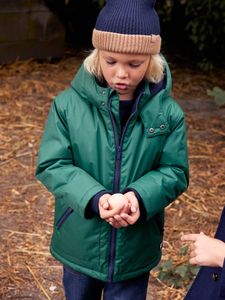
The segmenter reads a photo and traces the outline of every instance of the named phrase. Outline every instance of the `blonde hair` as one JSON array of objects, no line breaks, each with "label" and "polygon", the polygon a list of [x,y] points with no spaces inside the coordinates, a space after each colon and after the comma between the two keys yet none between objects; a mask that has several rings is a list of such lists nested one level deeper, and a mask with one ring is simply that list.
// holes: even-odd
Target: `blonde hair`
[{"label": "blonde hair", "polygon": [[[147,70],[144,78],[150,82],[157,83],[161,81],[163,79],[164,75],[164,71],[165,67],[163,59],[160,54],[153,54],[155,55],[151,55],[151,59]],[[91,74],[95,76],[99,81],[103,81],[103,75],[100,67],[99,56],[99,51],[101,50],[95,49],[85,58],[84,62],[84,66],[87,71]]]}]

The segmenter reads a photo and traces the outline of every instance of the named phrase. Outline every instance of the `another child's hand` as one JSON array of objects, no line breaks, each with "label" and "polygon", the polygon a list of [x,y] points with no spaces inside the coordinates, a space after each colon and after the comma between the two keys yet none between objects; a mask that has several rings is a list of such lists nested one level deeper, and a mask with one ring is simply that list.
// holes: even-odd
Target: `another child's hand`
[{"label": "another child's hand", "polygon": [[190,248],[191,249],[190,254],[190,261],[189,259],[190,264],[193,264],[201,266],[222,267],[223,265],[224,260],[225,256],[225,243],[220,240],[213,238],[210,237],[201,232],[200,234],[190,234],[182,235],[181,238],[182,241],[190,241],[192,242]]}]

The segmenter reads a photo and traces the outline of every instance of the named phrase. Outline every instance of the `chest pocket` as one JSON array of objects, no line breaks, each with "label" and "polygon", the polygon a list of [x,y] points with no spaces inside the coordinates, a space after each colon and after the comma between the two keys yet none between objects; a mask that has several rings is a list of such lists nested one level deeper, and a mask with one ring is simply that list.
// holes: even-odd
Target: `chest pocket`
[{"label": "chest pocket", "polygon": [[162,135],[167,136],[165,135],[169,135],[170,131],[169,124],[165,118],[163,114],[164,113],[159,113],[152,121],[151,119],[147,120],[145,118],[144,122],[145,132],[147,138],[153,138]]}]

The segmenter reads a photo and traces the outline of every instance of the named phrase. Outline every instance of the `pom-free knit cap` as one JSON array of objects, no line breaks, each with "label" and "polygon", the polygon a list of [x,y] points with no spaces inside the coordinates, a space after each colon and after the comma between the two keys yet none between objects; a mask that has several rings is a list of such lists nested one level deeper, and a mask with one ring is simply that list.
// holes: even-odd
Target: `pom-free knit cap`
[{"label": "pom-free knit cap", "polygon": [[107,0],[105,5],[100,12],[97,19],[94,31],[93,29],[92,42],[94,47],[101,50],[124,53],[147,54],[156,54],[160,52],[161,43],[159,19],[154,7],[156,0]]}]

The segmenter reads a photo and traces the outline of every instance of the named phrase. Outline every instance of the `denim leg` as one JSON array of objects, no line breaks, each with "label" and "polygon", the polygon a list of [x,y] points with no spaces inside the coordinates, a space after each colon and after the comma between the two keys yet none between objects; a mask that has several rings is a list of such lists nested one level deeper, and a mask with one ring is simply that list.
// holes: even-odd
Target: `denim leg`
[{"label": "denim leg", "polygon": [[146,273],[134,279],[119,282],[115,282],[105,283],[103,298],[103,300],[145,300],[146,298],[148,283],[149,277],[149,273]]},{"label": "denim leg", "polygon": [[67,266],[64,266],[63,281],[64,288],[66,297],[66,300],[100,300],[104,282],[101,281],[76,271],[71,268]]}]

